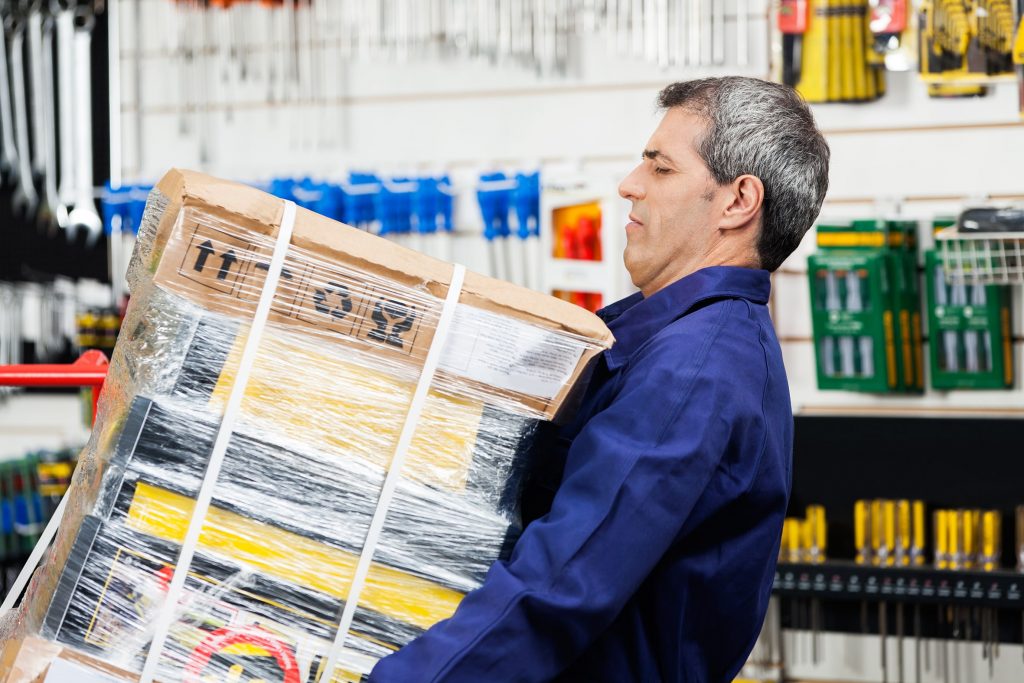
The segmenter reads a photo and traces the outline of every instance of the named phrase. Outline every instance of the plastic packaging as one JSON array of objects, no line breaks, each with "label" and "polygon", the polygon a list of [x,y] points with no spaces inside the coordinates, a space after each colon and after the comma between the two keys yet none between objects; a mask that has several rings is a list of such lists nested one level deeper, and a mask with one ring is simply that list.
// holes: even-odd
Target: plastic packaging
[{"label": "plastic packaging", "polygon": [[[458,303],[445,304],[451,267],[384,242],[305,212],[300,214],[254,356],[245,351],[274,251],[278,200],[198,175],[180,175],[153,190],[128,275],[133,296],[114,355],[96,427],[72,482],[69,507],[46,564],[37,572],[21,606],[3,626],[10,683],[26,681],[60,658],[61,666],[93,666],[133,680],[144,668],[189,527],[217,439],[227,439],[223,458],[155,674],[162,683],[260,679],[270,682],[358,681],[378,660],[453,613],[462,597],[481,583],[492,562],[507,557],[521,530],[517,501],[536,424],[568,408],[591,360],[612,338],[597,319],[564,303],[468,273]],[[232,391],[251,363],[233,429],[225,434]],[[356,607],[341,650],[333,647],[347,600]],[[438,365],[427,387],[422,370],[432,354]],[[333,648],[340,664],[330,678],[324,669]],[[378,534],[368,535],[375,514],[383,520]],[[396,456],[404,461],[384,487]],[[39,645],[39,636],[61,648]]]}]

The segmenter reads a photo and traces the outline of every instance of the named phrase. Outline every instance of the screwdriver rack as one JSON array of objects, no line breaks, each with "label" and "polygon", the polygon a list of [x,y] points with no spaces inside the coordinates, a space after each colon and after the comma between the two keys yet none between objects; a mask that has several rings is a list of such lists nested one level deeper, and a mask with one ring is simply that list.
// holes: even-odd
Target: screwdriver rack
[{"label": "screwdriver rack", "polygon": [[777,595],[824,600],[895,601],[906,603],[925,603],[957,606],[1024,609],[1024,574],[1008,571],[949,571],[930,568],[875,567],[860,565],[850,562],[831,561],[819,564],[779,563],[772,591]]},{"label": "screwdriver rack", "polygon": [[1002,511],[1004,519],[1012,519],[1015,506],[1024,503],[1024,493],[1018,483],[1024,478],[1024,465],[1018,446],[1024,423],[1020,419],[970,418],[946,419],[883,417],[796,417],[790,516],[801,516],[809,505],[824,505],[828,515],[828,559],[820,563],[779,563],[772,591],[779,603],[778,622],[780,628],[806,633],[817,643],[819,633],[903,636],[981,642],[987,647],[999,642],[1020,644],[1024,638],[1024,573],[1018,573],[1014,524],[1002,524],[999,568],[993,571],[936,569],[931,563],[934,552],[933,528],[929,525],[924,545],[928,566],[895,567],[855,564],[854,510],[857,499],[882,498],[924,500],[929,511],[978,507]]}]

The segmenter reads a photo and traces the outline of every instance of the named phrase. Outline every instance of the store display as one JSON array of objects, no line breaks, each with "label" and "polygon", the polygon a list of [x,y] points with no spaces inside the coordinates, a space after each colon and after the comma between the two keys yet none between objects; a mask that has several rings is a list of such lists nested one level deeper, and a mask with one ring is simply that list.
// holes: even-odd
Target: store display
[{"label": "store display", "polygon": [[1014,2],[1006,0],[974,0],[967,2],[956,0],[926,0],[920,5],[918,17],[920,35],[919,66],[922,80],[929,85],[930,95],[937,96],[983,95],[987,93],[986,84],[1013,74],[1013,43],[1018,11]]},{"label": "store display", "polygon": [[[932,386],[937,389],[1008,389],[1014,386],[1014,364],[1011,319],[1012,291],[1009,286],[986,284],[972,277],[970,272],[948,270],[937,250],[926,252],[925,271],[930,337],[930,373]],[[936,231],[947,227],[951,222],[940,220],[933,223]]]},{"label": "store display", "polygon": [[855,501],[854,512],[855,563],[863,565],[898,567],[921,566],[925,563],[925,503],[919,500],[861,500]]},{"label": "store display", "polygon": [[[23,683],[52,666],[83,666],[166,683],[237,675],[276,680],[350,680],[367,674],[374,662],[453,612],[464,594],[479,585],[492,562],[507,556],[519,532],[517,501],[527,447],[538,422],[568,414],[590,363],[613,339],[599,319],[574,306],[468,272],[460,289],[458,268],[299,209],[286,253],[276,236],[290,221],[286,203],[253,189],[188,172],[172,171],[157,185],[147,207],[129,274],[132,298],[102,399],[100,419],[68,497],[71,503],[48,563],[28,588],[17,633],[8,633],[5,656],[18,663],[4,683]],[[41,664],[24,653],[45,650]]]},{"label": "store display", "polygon": [[878,23],[868,0],[788,0],[781,3],[778,10],[778,28],[782,36],[782,66],[783,82],[794,87],[809,102],[864,102],[880,98],[885,91],[884,57],[873,57],[876,41],[887,35],[897,35],[896,15],[889,15],[893,22]]},{"label": "store display", "polygon": [[68,449],[59,451],[47,450],[36,451],[0,463],[0,595],[6,593],[29,553],[35,545],[44,526],[54,513],[61,498],[68,487],[76,464],[77,450]]},{"label": "store display", "polygon": [[783,522],[782,540],[780,544],[779,562],[797,563],[802,562],[817,564],[824,562],[827,554],[827,525],[825,509],[822,505],[811,505],[806,507],[806,514],[804,518],[787,517]]},{"label": "store display", "polygon": [[847,224],[819,225],[817,229],[819,251],[808,259],[819,388],[877,392],[899,391],[917,393],[923,390],[923,361],[916,249],[916,222],[863,220]]}]

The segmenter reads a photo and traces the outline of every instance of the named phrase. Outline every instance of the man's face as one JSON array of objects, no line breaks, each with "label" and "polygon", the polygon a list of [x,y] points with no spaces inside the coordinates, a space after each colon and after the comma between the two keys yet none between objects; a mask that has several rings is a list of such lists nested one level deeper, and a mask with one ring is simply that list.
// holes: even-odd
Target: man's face
[{"label": "man's face", "polygon": [[627,243],[624,254],[624,262],[634,284],[647,296],[698,268],[709,252],[717,232],[717,220],[721,215],[719,189],[703,161],[698,155],[696,145],[706,126],[696,115],[678,107],[668,110],[647,144],[641,163],[620,183],[619,194],[632,202],[630,222],[626,227]]}]

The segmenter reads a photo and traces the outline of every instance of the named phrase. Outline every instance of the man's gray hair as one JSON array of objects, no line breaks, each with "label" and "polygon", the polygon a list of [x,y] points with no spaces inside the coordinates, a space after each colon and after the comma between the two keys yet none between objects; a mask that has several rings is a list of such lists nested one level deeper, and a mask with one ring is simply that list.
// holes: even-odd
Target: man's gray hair
[{"label": "man's gray hair", "polygon": [[788,86],[747,77],[725,77],[694,80],[672,84],[659,93],[659,106],[664,109],[681,107],[703,118],[707,124],[705,134],[698,142],[697,150],[716,182],[726,184],[745,174],[754,175],[762,181],[765,190],[761,229],[755,244],[762,268],[773,272],[793,252],[818,216],[828,185],[829,147],[817,127],[808,106],[796,92]]}]

